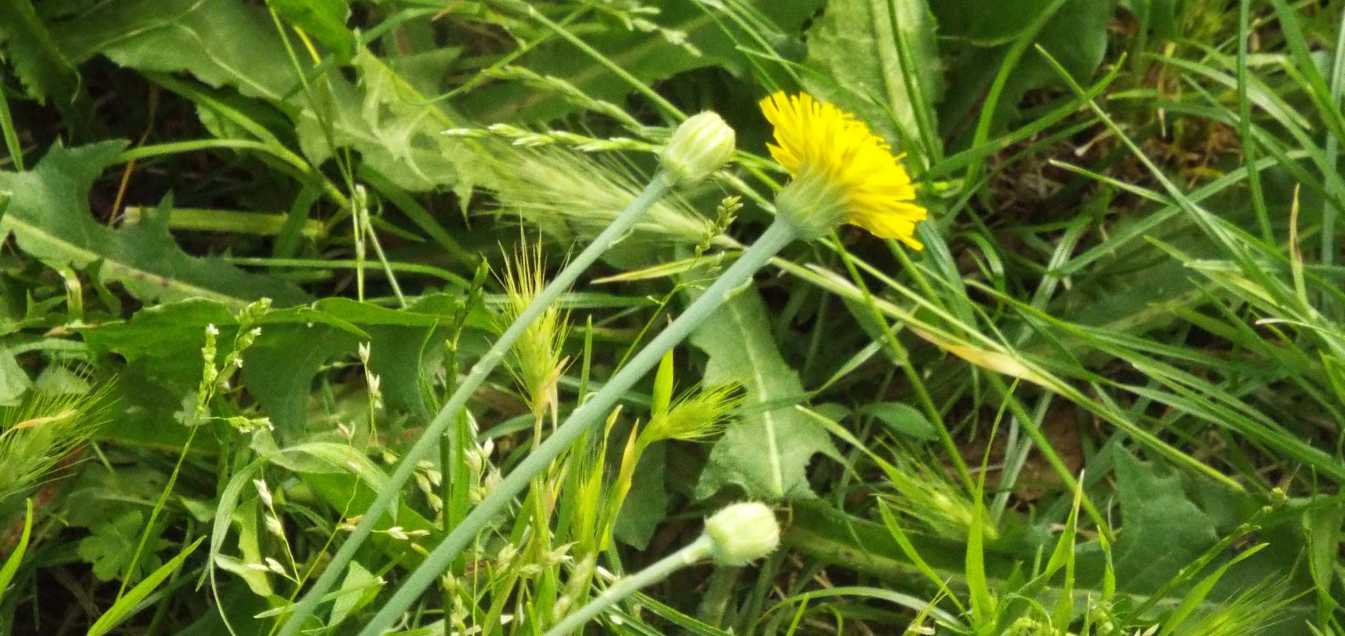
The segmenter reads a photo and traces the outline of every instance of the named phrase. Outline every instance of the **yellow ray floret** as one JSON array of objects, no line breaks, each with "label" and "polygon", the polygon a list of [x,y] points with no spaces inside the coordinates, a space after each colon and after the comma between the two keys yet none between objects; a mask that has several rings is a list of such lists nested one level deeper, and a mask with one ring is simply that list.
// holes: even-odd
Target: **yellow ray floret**
[{"label": "yellow ray floret", "polygon": [[915,224],[927,217],[927,211],[915,201],[915,190],[908,173],[893,154],[888,144],[850,114],[829,103],[814,98],[806,93],[791,95],[779,92],[761,100],[760,106],[767,120],[773,125],[775,144],[767,144],[771,155],[797,180],[803,177],[822,180],[843,198],[844,221],[864,228],[879,237],[897,239],[917,249],[923,246],[914,238]]}]

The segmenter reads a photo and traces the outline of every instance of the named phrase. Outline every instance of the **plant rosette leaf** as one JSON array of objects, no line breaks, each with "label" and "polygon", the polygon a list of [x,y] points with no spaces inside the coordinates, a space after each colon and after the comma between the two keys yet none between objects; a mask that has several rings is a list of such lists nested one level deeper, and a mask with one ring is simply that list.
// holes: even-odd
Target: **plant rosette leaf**
[{"label": "plant rosette leaf", "polygon": [[[425,95],[376,56],[354,46],[353,33],[344,26],[345,1],[272,0],[278,12],[330,48],[341,62],[352,61],[359,79],[356,83],[330,72],[309,91],[302,90],[299,77],[266,9],[234,0],[133,0],[98,4],[53,26],[54,36],[66,57],[81,62],[101,53],[119,65],[145,73],[187,73],[213,88],[227,87],[283,111],[293,122],[284,130],[271,126],[267,142],[297,134],[300,148],[312,165],[321,165],[340,148],[355,148],[365,163],[404,190],[421,191],[468,182],[477,166],[442,130],[461,125],[461,120],[442,102]],[[312,70],[307,56],[299,56],[304,72]],[[220,118],[210,115],[204,117],[219,130]]]},{"label": "plant rosette leaf", "polygon": [[350,10],[347,0],[268,0],[268,4],[282,17],[292,22],[331,50],[339,62],[346,62],[353,56],[356,44],[355,34],[345,26]]},{"label": "plant rosette leaf", "polygon": [[890,3],[861,0],[832,0],[809,31],[806,64],[812,72],[804,75],[803,82],[810,92],[855,114],[895,147],[908,149],[913,146],[903,141],[920,139],[919,113],[931,113],[943,90],[943,82],[939,64],[931,62],[939,59],[934,22],[925,1]]},{"label": "plant rosette leaf", "polygon": [[1114,454],[1120,507],[1123,523],[1114,551],[1117,578],[1123,589],[1143,592],[1155,590],[1199,556],[1218,540],[1214,523],[1208,515],[1186,496],[1181,474],[1154,464],[1140,462],[1126,450],[1117,446]]},{"label": "plant rosette leaf", "polygon": [[308,296],[295,286],[264,276],[244,272],[219,260],[190,256],[179,248],[168,231],[166,209],[149,215],[140,223],[115,230],[96,222],[89,209],[88,196],[95,179],[107,168],[117,163],[125,141],[112,141],[72,148],[54,145],[33,170],[22,172],[0,172],[0,189],[14,192],[11,205],[0,224],[0,228],[13,233],[21,250],[55,267],[68,266],[80,269],[96,265],[104,281],[120,281],[130,293],[145,302],[204,297],[233,307],[261,297],[269,297],[281,306],[303,302]]},{"label": "plant rosette leaf", "polygon": [[[93,534],[79,542],[77,550],[79,557],[92,565],[94,574],[99,580],[108,581],[122,577],[137,546],[141,533],[144,529],[144,514],[137,510],[129,510],[116,517],[93,526]],[[157,542],[151,541],[139,562],[136,573],[131,576],[131,580],[137,580],[158,568],[161,562],[153,546]]]},{"label": "plant rosette leaf", "polygon": [[[706,498],[728,485],[740,486],[748,497],[771,501],[813,496],[804,472],[813,455],[820,452],[835,457],[836,451],[827,433],[807,416],[786,405],[782,407],[774,404],[800,399],[805,393],[796,373],[783,359],[773,337],[764,302],[754,289],[744,289],[720,307],[706,323],[691,336],[690,342],[710,356],[702,382],[707,386],[738,384],[745,389],[744,410],[750,413],[736,424],[730,425],[711,450],[708,462],[695,489],[697,498]],[[768,403],[774,403],[766,410],[752,408]]]},{"label": "plant rosette leaf", "polygon": [[[354,354],[361,343],[370,343],[370,369],[384,379],[384,396],[390,408],[428,415],[428,401],[422,390],[442,350],[438,345],[462,300],[456,296],[440,294],[421,297],[408,309],[392,309],[342,298],[323,299],[309,306],[271,311],[262,320],[262,334],[245,354],[241,380],[276,425],[288,430],[301,430],[306,419],[311,383],[322,366],[336,357]],[[191,299],[143,309],[126,321],[108,322],[81,330],[87,343],[97,352],[119,354],[148,377],[178,390],[191,390],[200,377],[203,362],[199,356],[184,356],[180,352],[199,349],[206,325],[214,325],[221,331],[221,342],[230,338],[237,327],[233,313],[223,303],[201,299]],[[475,311],[466,322],[471,329],[487,329],[491,323],[485,312]]]},{"label": "plant rosette leaf", "polygon": [[[971,0],[943,0],[930,3],[940,26],[941,35],[964,39],[976,45],[955,60],[946,75],[949,79],[948,100],[942,109],[945,119],[962,118],[975,109],[1006,58],[1006,51],[1052,3],[1035,0],[1010,0],[989,5]],[[1107,25],[1115,13],[1115,2],[1111,0],[1066,0],[1041,28],[1015,67],[1010,71],[996,107],[996,126],[1006,126],[1025,93],[1033,89],[1059,85],[1062,81],[1043,56],[1032,47],[1039,45],[1064,66],[1074,78],[1083,81],[1099,67],[1107,50],[1108,38]]]}]

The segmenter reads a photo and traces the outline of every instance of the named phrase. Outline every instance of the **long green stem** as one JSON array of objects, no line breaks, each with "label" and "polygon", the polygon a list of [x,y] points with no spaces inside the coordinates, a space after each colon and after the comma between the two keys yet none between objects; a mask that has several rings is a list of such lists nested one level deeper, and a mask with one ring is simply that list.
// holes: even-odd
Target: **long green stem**
[{"label": "long green stem", "polygon": [[299,601],[280,631],[280,636],[292,636],[297,633],[323,596],[340,577],[348,563],[415,470],[416,464],[434,450],[445,429],[455,421],[470,397],[496,367],[528,326],[569,289],[582,273],[625,234],[672,186],[672,180],[661,171],[651,181],[642,193],[633,201],[578,255],[530,303],[487,352],[475,364],[412,447],[406,452],[389,480],[363,515],[358,525],[334,556],[317,581]]},{"label": "long green stem", "polygon": [[652,340],[591,399],[572,413],[550,437],[533,451],[448,535],[410,576],[361,632],[359,636],[378,636],[429,587],[476,535],[526,487],[532,477],[544,469],[580,435],[606,415],[622,395],[658,363],[664,354],[686,338],[724,303],[734,289],[746,282],[785,246],[797,238],[797,231],[785,220],[777,219],[748,250],[675,320]]},{"label": "long green stem", "polygon": [[620,579],[600,595],[590,601],[576,612],[570,614],[546,632],[543,636],[566,636],[575,631],[609,607],[643,588],[661,581],[676,571],[709,557],[712,550],[712,539],[703,533],[697,540],[640,571]]}]

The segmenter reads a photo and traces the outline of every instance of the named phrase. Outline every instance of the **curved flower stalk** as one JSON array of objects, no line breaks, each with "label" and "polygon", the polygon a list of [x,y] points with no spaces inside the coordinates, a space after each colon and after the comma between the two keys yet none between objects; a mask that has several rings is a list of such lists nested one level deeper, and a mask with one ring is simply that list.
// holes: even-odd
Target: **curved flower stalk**
[{"label": "curved flower stalk", "polygon": [[830,232],[842,223],[854,223],[886,238],[895,238],[917,249],[921,246],[914,238],[915,224],[927,215],[915,201],[915,193],[908,174],[887,146],[861,122],[833,106],[804,94],[789,97],[779,92],[760,102],[763,112],[775,127],[776,145],[770,149],[794,178],[776,197],[777,217],[764,233],[683,312],[612,377],[597,394],[574,411],[548,439],[537,447],[433,550],[361,632],[359,636],[377,636],[394,623],[438,577],[494,516],[504,511],[535,475],[544,469],[590,427],[603,419],[620,397],[656,365],[665,353],[684,340],[775,255],[797,239],[813,240]]},{"label": "curved flower stalk", "polygon": [[741,566],[768,555],[779,546],[780,528],[772,511],[763,504],[754,501],[729,505],[705,521],[705,529],[698,539],[641,571],[620,579],[600,595],[547,631],[543,636],[564,636],[573,632],[614,604],[642,589],[663,580],[676,571],[709,558],[724,566]]},{"label": "curved flower stalk", "polygon": [[[300,630],[319,602],[341,576],[350,561],[413,474],[419,461],[428,458],[449,425],[456,420],[470,397],[505,357],[531,324],[545,313],[588,267],[617,242],[675,185],[686,185],[721,168],[731,155],[734,138],[733,130],[715,113],[703,113],[684,122],[661,157],[662,168],[634,201],[630,202],[597,237],[542,289],[516,317],[487,352],[479,359],[413,445],[402,458],[390,478],[378,493],[374,501],[363,513],[359,522],[315,583],[297,603],[279,632],[280,636],[292,636]],[[693,134],[712,143],[729,146],[728,150],[703,149],[687,143],[676,143],[679,136]],[[525,477],[519,487],[528,483]]]}]

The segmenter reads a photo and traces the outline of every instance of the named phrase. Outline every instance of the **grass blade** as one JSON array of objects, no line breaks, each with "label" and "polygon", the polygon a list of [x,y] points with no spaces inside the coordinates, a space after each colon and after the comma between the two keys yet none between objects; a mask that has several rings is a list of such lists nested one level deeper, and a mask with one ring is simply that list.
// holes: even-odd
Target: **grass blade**
[{"label": "grass blade", "polygon": [[172,559],[160,567],[128,591],[92,625],[88,632],[88,636],[102,636],[111,632],[132,616],[140,609],[138,605],[157,589],[161,583],[174,573],[207,537],[203,535],[195,540]]}]

